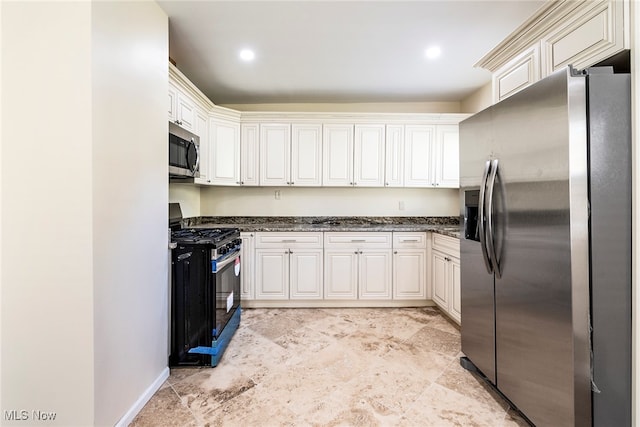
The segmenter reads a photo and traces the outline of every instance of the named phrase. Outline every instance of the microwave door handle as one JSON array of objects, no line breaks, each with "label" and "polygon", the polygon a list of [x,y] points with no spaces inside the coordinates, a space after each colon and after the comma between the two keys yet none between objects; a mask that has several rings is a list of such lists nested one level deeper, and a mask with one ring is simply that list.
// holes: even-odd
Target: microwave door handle
[{"label": "microwave door handle", "polygon": [[196,153],[196,160],[194,165],[192,169],[192,174],[195,175],[198,170],[198,169],[200,162],[200,154],[198,146],[195,142],[194,143],[193,137],[190,142],[194,146]]}]

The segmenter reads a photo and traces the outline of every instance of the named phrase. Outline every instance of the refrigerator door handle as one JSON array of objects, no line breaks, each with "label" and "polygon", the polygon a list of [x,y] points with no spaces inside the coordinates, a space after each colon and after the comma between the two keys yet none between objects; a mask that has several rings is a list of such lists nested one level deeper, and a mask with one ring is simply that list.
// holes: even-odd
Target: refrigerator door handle
[{"label": "refrigerator door handle", "polygon": [[486,160],[485,167],[480,187],[479,199],[478,208],[479,206],[478,224],[478,228],[480,244],[482,251],[485,266],[489,274],[493,274],[493,269],[486,243],[485,224],[486,219],[485,214],[485,196],[488,179],[491,167],[491,160]]},{"label": "refrigerator door handle", "polygon": [[494,159],[492,162],[488,185],[488,193],[486,207],[487,211],[486,215],[487,223],[486,227],[487,227],[486,237],[487,241],[487,249],[489,253],[489,257],[494,271],[498,278],[501,277],[501,271],[494,242],[495,240],[494,232],[493,215],[494,188],[498,174],[499,163],[498,159]]}]

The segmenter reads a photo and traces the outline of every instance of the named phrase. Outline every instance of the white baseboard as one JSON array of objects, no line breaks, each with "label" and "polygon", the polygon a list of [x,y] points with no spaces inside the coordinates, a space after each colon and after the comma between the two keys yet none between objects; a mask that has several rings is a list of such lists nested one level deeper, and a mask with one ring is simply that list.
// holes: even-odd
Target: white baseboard
[{"label": "white baseboard", "polygon": [[116,427],[127,427],[150,399],[168,378],[170,373],[170,370],[167,366],[156,379],[144,392],[120,420],[116,423]]}]

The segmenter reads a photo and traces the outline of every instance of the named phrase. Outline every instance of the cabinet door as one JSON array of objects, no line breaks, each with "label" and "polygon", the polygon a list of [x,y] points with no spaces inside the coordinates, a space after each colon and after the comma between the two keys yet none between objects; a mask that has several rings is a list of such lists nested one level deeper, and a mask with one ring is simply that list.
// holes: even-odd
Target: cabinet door
[{"label": "cabinet door", "polygon": [[354,125],[323,125],[323,176],[322,180],[323,186],[353,186],[353,137]]},{"label": "cabinet door", "polygon": [[290,249],[290,299],[323,299],[323,249]]},{"label": "cabinet door", "polygon": [[179,121],[179,125],[184,128],[193,132],[195,128],[195,124],[196,114],[195,112],[196,108],[194,102],[186,95],[179,91],[178,90],[177,105],[177,120]]},{"label": "cabinet door", "polygon": [[307,125],[294,125],[292,127],[291,154],[291,185],[302,186],[320,186],[322,183],[322,125],[309,124]]},{"label": "cabinet door", "polygon": [[210,136],[209,179],[212,184],[221,185],[238,185],[240,181],[240,150],[239,125],[236,123],[215,119],[210,120]]},{"label": "cabinet door", "polygon": [[285,186],[290,184],[290,125],[288,124],[262,124],[260,127],[260,180],[259,182],[261,186]]},{"label": "cabinet door", "polygon": [[357,264],[358,256],[356,248],[352,249],[325,249],[324,283],[325,287],[325,299],[338,299],[353,300],[358,298],[357,288],[358,272]]},{"label": "cabinet door", "polygon": [[197,183],[210,183],[209,174],[209,152],[210,148],[209,133],[209,121],[207,115],[198,109],[196,110],[195,129],[194,133],[200,137],[200,163],[199,167],[200,173],[200,177],[194,180]]},{"label": "cabinet door", "polygon": [[392,187],[402,187],[404,184],[404,126],[400,125],[388,125],[386,128],[386,133],[385,156],[386,160],[385,169],[385,186]]},{"label": "cabinet door", "polygon": [[394,252],[393,265],[393,295],[394,299],[426,299],[426,250],[422,249],[402,249]]},{"label": "cabinet door", "polygon": [[256,267],[255,275],[256,281],[255,298],[259,300],[270,299],[284,300],[289,298],[289,253],[288,249],[256,249],[255,253]]},{"label": "cabinet door", "polygon": [[434,161],[435,177],[435,183],[437,187],[459,188],[459,133],[457,125],[437,125],[437,138]]},{"label": "cabinet door", "polygon": [[508,62],[494,73],[492,78],[493,94],[493,101],[496,103],[514,94],[536,82],[540,79],[541,71],[540,62],[539,43],[537,43]]},{"label": "cabinet door", "polygon": [[434,185],[434,176],[432,168],[432,148],[435,137],[435,126],[431,125],[413,125],[405,127],[405,165],[404,163],[405,176],[404,183],[405,187],[429,187]]},{"label": "cabinet door", "polygon": [[253,233],[241,233],[240,237],[242,241],[241,256],[241,300],[250,300],[254,299],[255,292],[254,281],[254,271],[255,261],[254,257],[255,253],[255,238]]},{"label": "cabinet door", "polygon": [[355,131],[354,154],[354,184],[358,186],[379,187],[384,186],[385,146],[385,125],[355,125]]},{"label": "cabinet door", "polygon": [[259,160],[259,124],[241,124],[241,139],[240,156],[241,160],[240,175],[240,185],[258,186],[259,184],[258,166]]},{"label": "cabinet door", "polygon": [[449,310],[449,297],[447,283],[447,277],[448,261],[444,255],[436,251],[432,252],[432,275],[433,295],[433,299],[435,303],[448,313]]},{"label": "cabinet door", "polygon": [[628,36],[625,32],[624,12],[625,2],[617,0],[578,2],[579,6],[554,30],[541,39],[542,64],[543,76],[547,76],[553,72],[570,64],[577,69],[582,69],[595,64],[625,49],[625,40]]},{"label": "cabinet door", "polygon": [[175,122],[177,118],[177,88],[171,84],[169,84],[168,89],[168,118],[170,122]]},{"label": "cabinet door", "polygon": [[451,297],[450,314],[453,319],[459,324],[461,323],[461,309],[460,278],[460,261],[453,257],[449,263],[450,264],[449,277],[450,281]]},{"label": "cabinet door", "polygon": [[392,274],[391,249],[384,250],[366,249],[359,252],[359,299],[391,299],[392,294],[391,290]]}]

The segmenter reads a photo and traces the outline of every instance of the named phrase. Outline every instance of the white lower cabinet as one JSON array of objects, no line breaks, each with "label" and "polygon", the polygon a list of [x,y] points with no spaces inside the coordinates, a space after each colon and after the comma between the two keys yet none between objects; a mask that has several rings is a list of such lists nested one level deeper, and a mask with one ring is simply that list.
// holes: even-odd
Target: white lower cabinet
[{"label": "white lower cabinet", "polygon": [[330,306],[336,304],[342,306],[365,306],[369,304],[376,306],[404,306],[409,301],[418,305],[429,305],[431,298],[447,315],[460,323],[460,281],[459,240],[454,238],[434,233],[417,232],[258,232],[254,233],[241,233],[243,243],[242,298],[259,306],[261,301],[270,306],[310,304],[309,306]]},{"label": "white lower cabinet", "polygon": [[241,260],[241,300],[253,300],[255,292],[254,284],[255,280],[254,272],[255,262],[255,240],[254,233],[241,232],[240,236],[242,243],[240,258]]},{"label": "white lower cabinet", "polygon": [[255,275],[256,279],[255,300],[323,299],[323,262],[322,233],[274,233],[256,233],[256,241],[255,258],[256,268]]},{"label": "white lower cabinet", "polygon": [[454,238],[433,233],[432,237],[431,274],[433,294],[432,299],[446,314],[459,324],[461,323],[460,306],[460,258],[459,240]]},{"label": "white lower cabinet", "polygon": [[426,233],[422,232],[418,233],[408,232],[393,232],[393,299],[427,299],[427,282],[426,278],[427,268]]},{"label": "white lower cabinet", "polygon": [[325,279],[325,299],[356,300],[354,299],[368,300],[391,299],[392,264],[391,249],[391,233],[381,232],[375,233],[327,232],[324,235]]},{"label": "white lower cabinet", "polygon": [[358,294],[357,290],[358,276],[358,255],[356,249],[325,249],[325,299],[339,299],[352,300],[357,299]]}]

